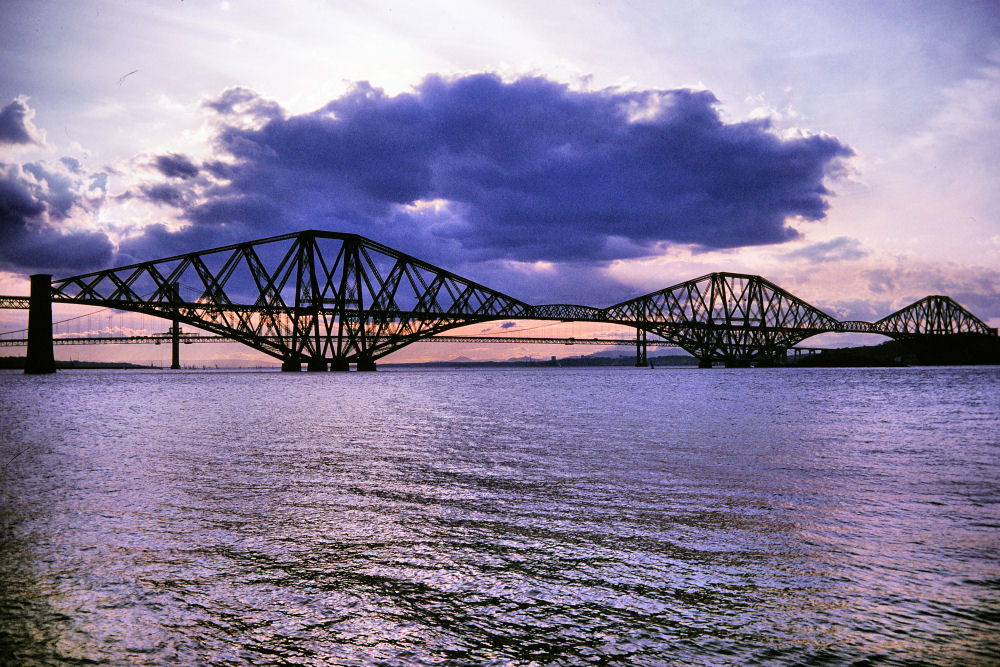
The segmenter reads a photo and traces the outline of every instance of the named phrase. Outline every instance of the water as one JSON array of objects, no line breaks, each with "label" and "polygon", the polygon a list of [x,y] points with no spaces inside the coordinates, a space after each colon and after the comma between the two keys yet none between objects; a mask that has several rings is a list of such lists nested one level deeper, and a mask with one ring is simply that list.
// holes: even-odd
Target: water
[{"label": "water", "polygon": [[1000,664],[1000,368],[968,369],[537,369],[319,374],[80,371],[45,377],[0,373],[0,530],[0,661],[16,664],[514,664]]}]

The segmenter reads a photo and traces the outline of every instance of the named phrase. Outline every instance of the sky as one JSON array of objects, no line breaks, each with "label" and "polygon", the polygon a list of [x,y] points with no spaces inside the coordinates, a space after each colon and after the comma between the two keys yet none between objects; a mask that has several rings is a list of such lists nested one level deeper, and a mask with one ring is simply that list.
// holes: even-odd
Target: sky
[{"label": "sky", "polygon": [[1000,8],[993,2],[387,2],[26,2],[6,0],[0,17],[0,294],[28,294],[27,275],[42,271],[58,277],[307,228],[357,232],[523,300],[607,305],[717,270],[760,274],[839,319],[875,320],[928,294],[949,294],[992,326],[1000,324],[1000,75]]}]

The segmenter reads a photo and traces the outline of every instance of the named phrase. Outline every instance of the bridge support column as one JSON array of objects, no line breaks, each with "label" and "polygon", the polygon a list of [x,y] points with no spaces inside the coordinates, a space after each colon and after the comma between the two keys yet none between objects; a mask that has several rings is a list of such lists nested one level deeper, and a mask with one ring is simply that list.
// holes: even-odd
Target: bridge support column
[{"label": "bridge support column", "polygon": [[181,368],[179,361],[179,347],[180,343],[179,336],[179,329],[176,319],[171,329],[171,364],[170,369],[177,370]]},{"label": "bridge support column", "polygon": [[281,371],[284,372],[301,372],[301,364],[299,360],[285,360],[282,362]]},{"label": "bridge support column", "polygon": [[699,358],[698,368],[705,369],[711,369],[713,366],[713,362],[708,358]]},{"label": "bridge support column", "polygon": [[174,282],[171,286],[171,298],[173,305],[173,314],[171,332],[171,364],[170,369],[177,370],[181,368],[179,363],[180,335],[180,323],[178,317],[179,316],[177,303],[179,300],[179,284]]},{"label": "bridge support column", "polygon": [[31,283],[29,305],[28,336],[25,370],[25,374],[48,374],[56,371],[54,359],[51,299],[51,274],[36,274],[30,276]]},{"label": "bridge support column", "polygon": [[636,335],[636,358],[635,367],[644,367],[648,365],[647,354],[647,334],[646,330],[637,328]]},{"label": "bridge support column", "polygon": [[330,371],[335,372],[346,372],[350,370],[349,363],[347,360],[341,357],[335,357],[332,361],[330,365]]},{"label": "bridge support column", "polygon": [[360,372],[371,372],[376,371],[376,362],[372,359],[359,358],[357,362],[357,370]]},{"label": "bridge support column", "polygon": [[325,372],[327,369],[327,364],[325,359],[310,359],[307,364],[307,372]]}]

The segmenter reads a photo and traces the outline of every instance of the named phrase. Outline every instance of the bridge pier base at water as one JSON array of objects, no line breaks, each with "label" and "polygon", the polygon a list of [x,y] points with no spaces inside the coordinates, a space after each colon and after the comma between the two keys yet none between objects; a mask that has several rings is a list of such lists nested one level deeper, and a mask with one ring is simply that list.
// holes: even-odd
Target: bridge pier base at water
[{"label": "bridge pier base at water", "polygon": [[376,371],[376,364],[374,360],[370,359],[359,359],[357,363],[357,370],[360,372],[372,372]]},{"label": "bridge pier base at water", "polygon": [[56,372],[53,350],[52,301],[52,276],[48,274],[36,274],[30,276],[30,288],[27,351],[26,355],[25,374],[47,374]]},{"label": "bridge pier base at water", "polygon": [[645,329],[637,328],[636,331],[636,356],[635,367],[644,367],[648,365],[647,352],[647,333]]},{"label": "bridge pier base at water", "polygon": [[323,359],[310,359],[307,364],[307,372],[325,372],[327,369],[327,362]]},{"label": "bridge pier base at water", "polygon": [[301,372],[301,363],[297,360],[286,360],[282,362],[281,369],[282,372]]},{"label": "bridge pier base at water", "polygon": [[177,304],[180,302],[179,291],[179,284],[175,282],[171,284],[170,294],[173,307],[172,325],[170,330],[171,336],[171,364],[170,369],[177,370],[181,369],[179,357],[180,335],[180,325],[178,308]]},{"label": "bridge pier base at water", "polygon": [[170,369],[175,370],[180,369],[179,350],[180,343],[179,336],[179,328],[178,321],[175,319],[171,331],[171,362]]},{"label": "bridge pier base at water", "polygon": [[349,362],[345,359],[341,358],[334,358],[330,365],[330,372],[348,372],[350,368]]},{"label": "bridge pier base at water", "polygon": [[698,368],[709,369],[713,367],[713,363],[710,359],[704,358],[699,359]]}]

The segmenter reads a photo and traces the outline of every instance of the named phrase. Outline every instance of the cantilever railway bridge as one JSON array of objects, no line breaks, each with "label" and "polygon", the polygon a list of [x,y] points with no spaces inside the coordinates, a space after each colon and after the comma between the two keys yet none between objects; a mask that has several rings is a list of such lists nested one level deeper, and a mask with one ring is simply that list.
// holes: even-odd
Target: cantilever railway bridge
[{"label": "cantilever railway bridge", "polygon": [[51,303],[81,304],[149,314],[170,320],[175,363],[182,323],[243,344],[281,360],[283,370],[348,370],[352,364],[359,370],[374,370],[377,360],[405,346],[469,324],[504,319],[598,322],[632,327],[636,330],[637,362],[644,362],[649,335],[687,350],[706,367],[718,362],[731,366],[775,364],[796,343],[823,332],[858,332],[879,334],[896,339],[935,339],[943,341],[964,337],[997,336],[997,332],[947,296],[929,296],[875,322],[840,321],[759,276],[736,273],[714,273],[604,308],[567,304],[532,305],[358,235],[310,230],[53,280],[50,275],[32,275],[31,297],[0,297],[0,307],[29,308],[27,373],[53,371]]}]

